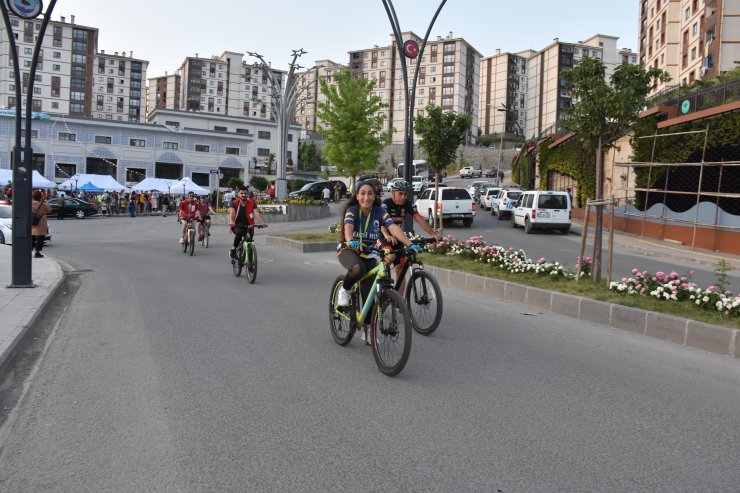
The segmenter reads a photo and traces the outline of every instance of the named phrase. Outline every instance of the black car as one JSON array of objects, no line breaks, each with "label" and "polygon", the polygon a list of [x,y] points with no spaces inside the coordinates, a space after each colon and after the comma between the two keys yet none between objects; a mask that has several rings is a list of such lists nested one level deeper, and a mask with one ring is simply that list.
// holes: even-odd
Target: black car
[{"label": "black car", "polygon": [[333,197],[334,190],[333,188],[334,184],[330,181],[316,181],[307,183],[300,189],[289,194],[289,198],[294,198],[307,197],[313,200],[322,200],[322,195],[324,188],[328,187]]},{"label": "black car", "polygon": [[[69,197],[65,197],[65,206],[64,217],[75,217],[79,219],[83,219],[89,216],[97,214],[97,208],[95,204],[83,201],[77,198]],[[52,212],[47,215],[51,217],[58,217],[59,202],[59,198],[53,198],[47,202],[52,208]]]}]

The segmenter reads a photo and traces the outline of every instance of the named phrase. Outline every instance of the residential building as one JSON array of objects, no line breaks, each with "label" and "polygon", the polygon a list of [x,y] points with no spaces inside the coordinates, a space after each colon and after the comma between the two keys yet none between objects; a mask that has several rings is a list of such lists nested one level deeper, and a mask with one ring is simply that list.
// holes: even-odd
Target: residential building
[{"label": "residential building", "polygon": [[[272,120],[273,83],[270,79],[269,71],[263,69],[261,64],[251,64],[246,62],[242,53],[226,51],[220,55],[202,59],[197,55],[185,59],[174,75],[150,78],[147,97],[147,113],[159,109],[195,111],[227,116],[255,118],[265,120]],[[286,75],[284,71],[272,69],[278,79],[278,91]]]},{"label": "residential building", "polygon": [[299,79],[298,83],[302,88],[303,92],[298,102],[295,114],[295,122],[299,124],[306,132],[315,133],[321,124],[316,115],[319,103],[325,103],[329,100],[321,93],[320,84],[320,80],[325,80],[331,86],[333,79],[333,75],[342,70],[347,69],[347,66],[328,60],[319,60],[315,62],[317,68],[309,71],[296,74]]},{"label": "residential building", "polygon": [[696,80],[712,78],[737,67],[736,61],[740,59],[740,0],[640,0],[640,62],[642,66],[662,69],[670,75],[670,81],[660,83],[653,92],[656,93],[679,84],[683,85],[690,84]]},{"label": "residential building", "polygon": [[[32,104],[34,111],[82,117],[93,117],[121,121],[143,121],[141,86],[145,78],[148,61],[134,59],[131,53],[106,55],[104,51],[98,52],[98,28],[75,24],[75,16],[71,16],[69,24],[64,16],[58,21],[49,21],[42,44],[34,83]],[[41,19],[25,20],[11,15],[10,19],[17,46],[24,95],[22,105],[26,104],[26,91],[34,47],[41,24]],[[0,106],[11,108],[16,107],[15,81],[11,58],[3,55],[0,59]],[[0,26],[0,53],[10,53],[8,37],[3,22]]]},{"label": "residential building", "polygon": [[[419,74],[415,96],[413,117],[425,115],[425,106],[432,104],[439,106],[443,109],[473,116],[473,124],[466,142],[475,143],[478,135],[480,67],[481,54],[462,38],[455,38],[451,31],[447,36],[428,41],[418,65]],[[349,68],[352,76],[376,80],[375,93],[386,106],[379,113],[385,117],[384,131],[391,131],[392,144],[403,144],[406,119],[406,95],[404,90],[403,75],[395,40],[392,36],[390,45],[349,52]],[[411,90],[417,65],[415,60],[407,59],[408,85]],[[412,39],[421,46],[423,39],[412,32],[403,32],[402,36],[403,42]]]},{"label": "residential building", "polygon": [[496,50],[496,55],[481,59],[480,81],[479,125],[482,135],[499,134],[503,132],[514,135],[523,135],[526,122],[527,66],[527,60],[536,53],[532,50],[527,50],[516,54],[506,53]]}]

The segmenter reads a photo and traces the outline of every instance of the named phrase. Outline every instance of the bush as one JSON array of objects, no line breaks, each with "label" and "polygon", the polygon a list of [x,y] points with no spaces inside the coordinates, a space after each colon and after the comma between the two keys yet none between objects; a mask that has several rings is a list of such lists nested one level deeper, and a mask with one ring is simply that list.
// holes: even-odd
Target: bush
[{"label": "bush", "polygon": [[269,182],[265,177],[257,175],[253,175],[250,180],[250,185],[254,188],[260,191],[264,191],[268,188]]}]

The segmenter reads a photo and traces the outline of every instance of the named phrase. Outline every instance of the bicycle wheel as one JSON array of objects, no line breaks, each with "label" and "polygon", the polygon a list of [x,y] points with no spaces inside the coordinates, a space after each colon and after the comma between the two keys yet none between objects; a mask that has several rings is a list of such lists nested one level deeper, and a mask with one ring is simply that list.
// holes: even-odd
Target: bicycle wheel
[{"label": "bicycle wheel", "polygon": [[208,226],[204,224],[203,229],[204,236],[203,243],[202,243],[205,248],[208,248],[209,244],[209,239],[210,235],[209,228]]},{"label": "bicycle wheel", "polygon": [[189,245],[188,245],[190,253],[190,256],[192,256],[194,252],[195,240],[195,231],[194,229],[190,229],[189,231],[188,229],[188,241]]},{"label": "bicycle wheel", "polygon": [[182,246],[183,252],[186,253],[188,249],[188,236],[186,233],[183,237],[183,241]]},{"label": "bicycle wheel", "polygon": [[382,373],[388,376],[395,376],[403,370],[410,354],[412,331],[407,308],[403,298],[395,290],[385,289],[381,295],[380,308],[374,308],[372,320],[372,349],[375,362]]},{"label": "bicycle wheel", "polygon": [[252,241],[247,244],[247,260],[246,265],[247,273],[247,277],[250,283],[254,283],[256,279],[257,273],[257,251],[256,247]]},{"label": "bicycle wheel", "polygon": [[243,265],[242,261],[244,253],[243,252],[243,243],[236,250],[235,255],[236,259],[231,259],[232,266],[233,272],[236,277],[240,276],[242,271]]},{"label": "bicycle wheel", "polygon": [[338,292],[342,285],[344,280],[344,276],[338,276],[333,283],[329,303],[329,313],[330,327],[333,339],[339,346],[345,346],[351,341],[355,331],[353,321],[354,309],[351,308],[343,311],[337,311],[336,307],[336,303]]},{"label": "bicycle wheel", "polygon": [[405,298],[408,308],[410,317],[414,330],[422,335],[430,335],[437,329],[441,320],[443,309],[443,301],[440,287],[437,280],[429,273],[423,270],[416,270],[410,278],[406,287]]}]

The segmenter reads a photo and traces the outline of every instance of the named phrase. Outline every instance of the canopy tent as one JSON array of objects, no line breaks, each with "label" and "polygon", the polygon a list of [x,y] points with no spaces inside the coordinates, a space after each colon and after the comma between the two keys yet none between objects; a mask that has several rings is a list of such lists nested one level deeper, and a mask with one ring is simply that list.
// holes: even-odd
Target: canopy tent
[{"label": "canopy tent", "polygon": [[97,187],[90,182],[88,182],[78,188],[79,191],[100,192],[103,191],[101,188]]},{"label": "canopy tent", "polygon": [[210,193],[208,189],[203,188],[196,184],[189,178],[185,177],[178,181],[172,182],[172,183],[169,189],[170,193],[177,195],[185,195],[188,193],[192,192],[198,195],[207,195]]},{"label": "canopy tent", "polygon": [[[47,189],[54,188],[57,186],[54,182],[47,179],[37,171],[33,169],[32,176],[32,188],[40,188]],[[6,183],[11,182],[12,184],[13,175],[13,171],[9,169],[0,169],[0,185],[4,186]]]},{"label": "canopy tent", "polygon": [[105,191],[119,191],[126,190],[125,186],[119,183],[110,175],[84,174],[76,174],[61,184],[60,183],[59,188],[66,191],[73,191],[80,188],[80,186],[89,182],[94,186]]},{"label": "canopy tent", "polygon": [[170,187],[180,182],[177,180],[170,180],[148,177],[143,180],[131,188],[132,191],[137,192],[153,191],[155,190],[164,193],[169,193]]}]

